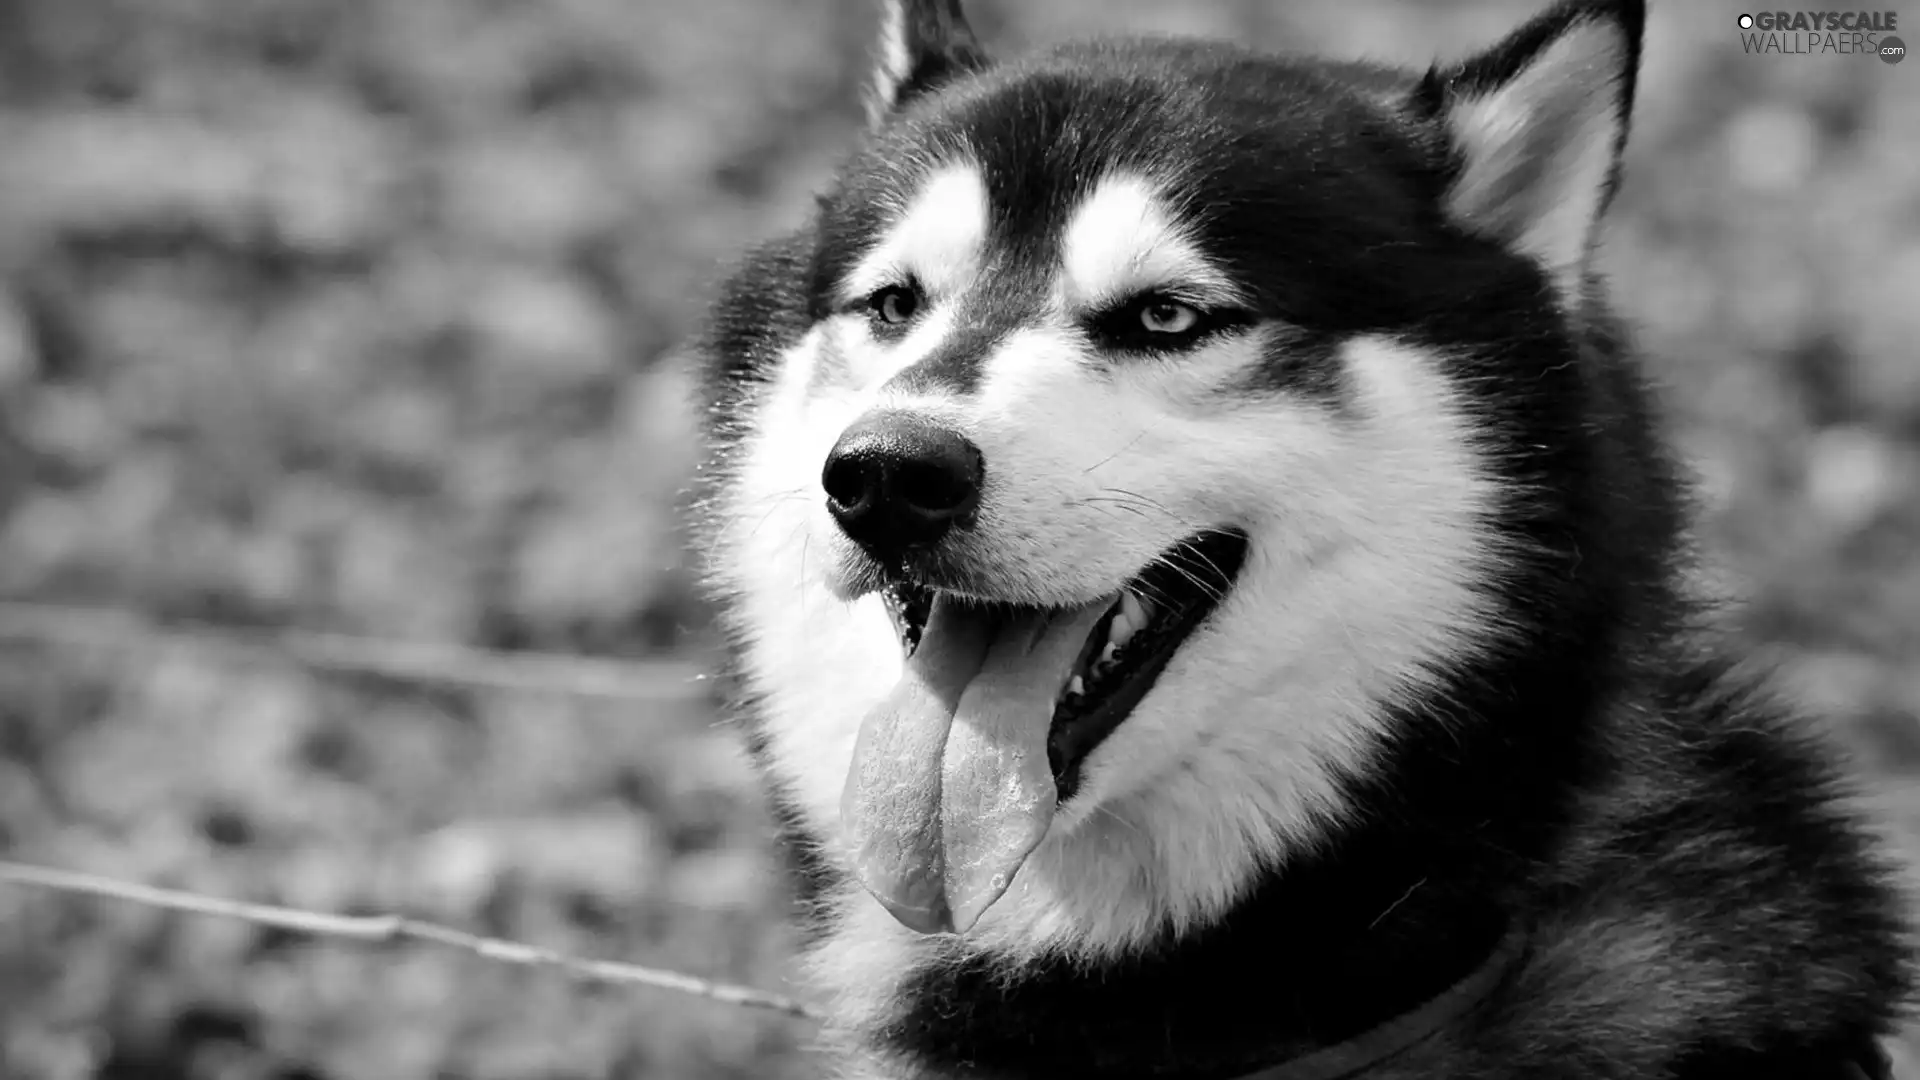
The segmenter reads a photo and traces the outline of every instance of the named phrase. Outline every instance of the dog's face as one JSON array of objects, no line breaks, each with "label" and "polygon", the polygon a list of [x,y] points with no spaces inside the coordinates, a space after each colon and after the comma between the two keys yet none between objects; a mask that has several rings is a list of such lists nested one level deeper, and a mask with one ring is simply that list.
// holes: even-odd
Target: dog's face
[{"label": "dog's face", "polygon": [[1497,523],[1531,495],[1515,482],[1498,380],[1523,381],[1566,359],[1590,241],[1617,156],[1638,33],[1599,3],[1560,11],[1460,69],[1428,76],[1258,56],[1223,46],[1147,42],[1069,47],[1016,65],[990,65],[951,4],[892,6],[870,136],[781,259],[792,310],[731,420],[740,432],[720,504],[719,573],[736,597],[749,677],[764,702],[768,760],[785,788],[882,906],[915,930],[962,929],[1005,949],[1124,947],[1222,908],[1252,872],[1341,815],[1340,783],[1376,749],[1381,704],[1412,693],[1432,671],[1499,638],[1502,616],[1491,587],[1512,543]]}]

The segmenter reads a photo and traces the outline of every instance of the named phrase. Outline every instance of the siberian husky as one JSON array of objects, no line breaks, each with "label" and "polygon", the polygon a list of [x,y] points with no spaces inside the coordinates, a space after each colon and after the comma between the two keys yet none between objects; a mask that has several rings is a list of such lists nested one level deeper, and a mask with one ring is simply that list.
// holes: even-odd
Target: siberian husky
[{"label": "siberian husky", "polygon": [[793,849],[811,935],[809,968],[848,1076],[1043,1078],[1828,1078],[1885,1076],[1877,1041],[1892,1029],[1910,982],[1904,917],[1878,851],[1846,809],[1826,754],[1711,633],[1685,589],[1684,502],[1626,336],[1609,313],[1590,259],[1629,127],[1644,16],[1639,0],[1574,0],[1539,15],[1481,54],[1420,72],[1183,40],[1099,40],[1005,62],[989,58],[954,0],[893,0],[884,10],[868,132],[803,225],[750,253],[720,291],[701,350],[710,442],[702,520],[755,754]]}]

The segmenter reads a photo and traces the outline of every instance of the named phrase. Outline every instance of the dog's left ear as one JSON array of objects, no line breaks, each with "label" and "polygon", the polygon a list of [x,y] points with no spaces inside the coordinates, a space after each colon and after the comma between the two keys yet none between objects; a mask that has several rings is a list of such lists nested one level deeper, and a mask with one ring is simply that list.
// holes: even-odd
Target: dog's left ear
[{"label": "dog's left ear", "polygon": [[983,69],[990,63],[961,10],[960,0],[883,0],[883,20],[875,73],[867,104],[869,126],[876,127],[908,100],[960,75]]},{"label": "dog's left ear", "polygon": [[1632,107],[1645,14],[1644,0],[1569,0],[1528,22],[1490,49],[1455,66],[1431,70],[1419,90],[1420,106],[1443,125],[1455,167],[1445,198],[1445,210],[1458,224],[1539,262],[1569,301],[1577,297],[1599,220],[1615,186]]}]

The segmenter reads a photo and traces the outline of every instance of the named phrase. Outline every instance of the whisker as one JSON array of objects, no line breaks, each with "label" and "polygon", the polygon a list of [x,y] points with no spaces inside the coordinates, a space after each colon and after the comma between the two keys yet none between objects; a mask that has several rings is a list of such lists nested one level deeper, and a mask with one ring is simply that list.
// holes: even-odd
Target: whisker
[{"label": "whisker", "polygon": [[1127,829],[1137,836],[1151,841],[1151,837],[1135,823],[1128,820],[1103,804],[1097,804],[1094,809],[1096,815],[1104,815]]},{"label": "whisker", "polygon": [[1173,598],[1157,587],[1142,579],[1138,579],[1128,587],[1138,593],[1145,599],[1152,601],[1158,607],[1171,607],[1175,604]]},{"label": "whisker", "polygon": [[1179,574],[1210,600],[1216,602],[1224,599],[1224,592],[1211,582],[1203,578],[1193,570],[1177,561],[1177,552],[1171,552],[1162,556],[1156,561]]},{"label": "whisker", "polygon": [[1093,496],[1075,501],[1075,505],[1110,504],[1142,518],[1147,518],[1146,510],[1122,498]]},{"label": "whisker", "polygon": [[1122,498],[1132,505],[1152,510],[1177,524],[1183,532],[1196,533],[1206,531],[1205,527],[1194,522],[1177,513],[1163,504],[1144,495],[1124,489],[1108,487],[1103,492]]},{"label": "whisker", "polygon": [[[783,491],[774,493],[768,497],[766,511],[754,523],[752,528],[746,533],[745,538],[750,539],[757,535],[761,527],[779,510],[792,501],[803,500],[807,497],[807,488],[797,487]],[[746,521],[746,517],[736,517],[726,522],[720,530],[716,539],[722,543],[732,542],[736,538],[736,534]]]},{"label": "whisker", "polygon": [[1213,573],[1213,580],[1226,580],[1229,576],[1206,552],[1196,547],[1184,547],[1180,553],[1183,557],[1198,561]]},{"label": "whisker", "polygon": [[761,527],[779,510],[794,501],[804,501],[806,496],[804,491],[796,491],[782,495],[773,500],[773,504],[755,525],[752,531],[747,534],[747,539],[751,539],[758,534]]},{"label": "whisker", "polygon": [[1093,465],[1083,470],[1083,475],[1090,473],[1112,461],[1136,445],[1151,432],[1153,428],[1147,428],[1138,433],[1135,437],[1109,455]]},{"label": "whisker", "polygon": [[1129,490],[1115,487],[1106,487],[1105,491],[1132,498],[1142,505],[1152,508],[1173,519],[1180,520],[1180,516],[1161,503],[1148,497]]},{"label": "whisker", "polygon": [[808,591],[806,587],[807,577],[807,561],[810,549],[811,533],[802,536],[802,547],[798,588],[800,595],[801,615],[806,616],[807,596]]}]

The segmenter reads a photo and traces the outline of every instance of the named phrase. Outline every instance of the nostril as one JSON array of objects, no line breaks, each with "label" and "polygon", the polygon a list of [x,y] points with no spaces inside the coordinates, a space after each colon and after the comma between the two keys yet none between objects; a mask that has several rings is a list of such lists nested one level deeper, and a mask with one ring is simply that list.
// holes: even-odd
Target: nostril
[{"label": "nostril", "polygon": [[841,514],[860,512],[869,505],[880,488],[880,470],[876,463],[853,455],[835,455],[829,459],[821,480],[833,510]]},{"label": "nostril", "polygon": [[976,453],[969,450],[929,458],[909,460],[901,464],[893,479],[893,494],[914,509],[934,518],[960,516],[971,510],[978,497],[980,471]]}]

